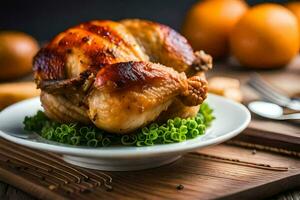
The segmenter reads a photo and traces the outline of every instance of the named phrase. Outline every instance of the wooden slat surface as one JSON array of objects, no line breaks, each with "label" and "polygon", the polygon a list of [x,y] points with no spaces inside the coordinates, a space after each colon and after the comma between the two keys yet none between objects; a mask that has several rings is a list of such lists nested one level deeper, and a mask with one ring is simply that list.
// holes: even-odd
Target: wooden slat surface
[{"label": "wooden slat surface", "polygon": [[[29,149],[12,144],[0,139],[0,180],[10,183],[39,198],[44,199],[61,199],[65,198],[78,199],[126,199],[135,198],[156,199],[160,198],[175,199],[200,199],[227,198],[231,197],[238,198],[259,198],[271,196],[285,190],[300,186],[300,159],[262,151],[257,151],[254,155],[252,150],[228,145],[219,145],[188,154],[176,162],[169,165],[154,169],[132,172],[103,172],[78,168],[64,163],[58,156],[51,154]],[[185,188],[178,191],[177,186],[181,183]],[[109,182],[109,177],[112,177],[112,183]],[[108,187],[103,186],[105,180]],[[248,196],[250,191],[252,196]],[[62,180],[68,180],[66,183]],[[75,181],[79,178],[80,181]]]}]

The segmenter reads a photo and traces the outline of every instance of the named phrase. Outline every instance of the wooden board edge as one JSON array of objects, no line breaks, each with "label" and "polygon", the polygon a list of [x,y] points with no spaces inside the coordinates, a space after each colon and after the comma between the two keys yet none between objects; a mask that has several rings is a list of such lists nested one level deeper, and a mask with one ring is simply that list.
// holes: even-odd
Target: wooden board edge
[{"label": "wooden board edge", "polygon": [[263,184],[232,194],[227,195],[218,199],[223,200],[237,200],[244,199],[242,200],[253,199],[263,199],[268,198],[288,190],[291,190],[296,188],[300,186],[300,173],[294,173],[296,174],[287,177],[281,178],[277,180]]},{"label": "wooden board edge", "polygon": [[24,178],[13,173],[5,169],[1,168],[0,169],[0,180],[17,188],[31,195],[40,199],[55,200],[65,200],[66,198],[48,190],[48,189],[33,183]]}]

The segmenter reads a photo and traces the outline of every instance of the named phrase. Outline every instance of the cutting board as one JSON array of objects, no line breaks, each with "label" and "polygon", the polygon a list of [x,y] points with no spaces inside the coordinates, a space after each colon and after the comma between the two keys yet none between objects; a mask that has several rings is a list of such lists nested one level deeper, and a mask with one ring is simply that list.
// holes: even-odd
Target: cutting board
[{"label": "cutting board", "polygon": [[0,180],[11,184],[40,199],[129,199],[133,198],[144,199],[212,199],[216,198],[229,199],[255,199],[267,197],[295,187],[300,186],[300,159],[295,157],[289,157],[270,152],[243,148],[224,144],[189,153],[177,161],[169,165],[153,169],[133,172],[104,172],[79,168],[63,162],[58,155],[29,149],[0,139]]}]

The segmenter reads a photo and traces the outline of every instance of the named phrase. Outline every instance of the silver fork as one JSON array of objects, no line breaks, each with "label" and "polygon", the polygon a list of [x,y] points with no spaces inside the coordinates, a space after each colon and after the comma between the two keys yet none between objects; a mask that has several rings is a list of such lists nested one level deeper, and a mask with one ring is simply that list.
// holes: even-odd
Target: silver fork
[{"label": "silver fork", "polygon": [[283,94],[278,91],[268,83],[262,79],[260,75],[256,73],[255,73],[251,75],[249,80],[247,83],[250,87],[260,94],[261,97],[266,100],[284,107],[294,110],[300,111],[300,101],[292,99],[287,96]]}]

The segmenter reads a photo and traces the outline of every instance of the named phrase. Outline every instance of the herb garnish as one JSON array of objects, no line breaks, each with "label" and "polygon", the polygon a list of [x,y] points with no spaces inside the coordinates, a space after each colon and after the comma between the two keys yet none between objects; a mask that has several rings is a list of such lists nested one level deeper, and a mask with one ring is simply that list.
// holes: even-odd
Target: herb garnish
[{"label": "herb garnish", "polygon": [[28,131],[34,131],[41,135],[42,138],[66,144],[87,146],[94,147],[103,147],[111,145],[149,146],[156,144],[164,144],[180,142],[195,138],[200,135],[204,134],[207,127],[209,127],[214,117],[211,109],[208,104],[204,103],[203,102],[196,117],[184,119],[179,118],[169,119],[166,123],[162,124],[152,123],[130,135],[123,135],[111,134],[99,129],[92,125],[84,125],[71,123],[69,124],[61,124],[50,120],[42,111],[38,111],[34,116],[27,116],[24,120],[24,129]]}]

